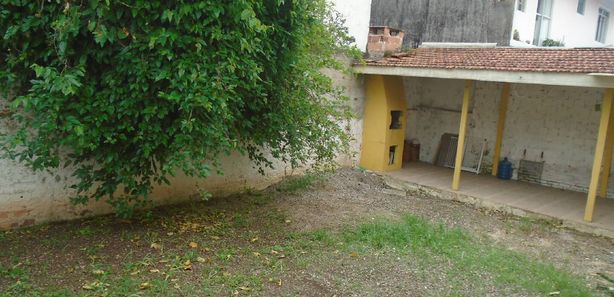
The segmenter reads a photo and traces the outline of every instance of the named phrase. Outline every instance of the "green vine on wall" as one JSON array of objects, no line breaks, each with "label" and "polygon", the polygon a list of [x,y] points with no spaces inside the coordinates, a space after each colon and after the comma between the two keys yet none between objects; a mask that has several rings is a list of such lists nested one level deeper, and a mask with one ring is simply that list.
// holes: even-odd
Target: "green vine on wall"
[{"label": "green vine on wall", "polygon": [[349,138],[338,123],[351,116],[341,92],[320,69],[329,68],[342,70],[344,65],[334,58],[341,53],[353,52],[347,32],[339,18],[323,0],[132,1],[0,0],[0,92],[9,101],[12,117],[18,127],[0,135],[2,156],[21,161],[36,170],[52,170],[62,167],[73,168],[75,196],[71,198],[74,203],[86,203],[91,199],[107,199],[123,217],[131,215],[133,208],[147,202],[154,185],[167,183],[179,170],[190,176],[206,177],[219,168],[220,157],[236,151],[247,155],[262,172],[277,159],[295,166],[314,163],[318,166],[330,166],[338,153],[347,150]]}]

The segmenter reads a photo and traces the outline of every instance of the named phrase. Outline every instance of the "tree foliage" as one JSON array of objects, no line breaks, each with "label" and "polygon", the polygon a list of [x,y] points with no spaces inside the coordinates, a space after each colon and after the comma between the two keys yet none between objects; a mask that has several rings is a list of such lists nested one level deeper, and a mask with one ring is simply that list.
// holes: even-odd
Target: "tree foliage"
[{"label": "tree foliage", "polygon": [[0,91],[10,103],[15,128],[0,135],[3,155],[21,161],[36,170],[53,170],[60,167],[73,168],[75,196],[71,199],[76,203],[85,203],[90,199],[107,199],[123,215],[129,215],[133,206],[144,203],[155,184],[169,183],[169,178],[181,170],[190,176],[206,177],[219,168],[219,157],[237,151],[249,156],[261,170],[271,167],[275,158],[296,166],[306,164],[329,165],[338,153],[347,148],[348,137],[338,122],[348,117],[341,93],[320,70],[326,68],[341,69],[343,65],[334,58],[341,51],[349,50],[349,39],[339,20],[324,0],[212,0],[194,1],[0,0]]}]

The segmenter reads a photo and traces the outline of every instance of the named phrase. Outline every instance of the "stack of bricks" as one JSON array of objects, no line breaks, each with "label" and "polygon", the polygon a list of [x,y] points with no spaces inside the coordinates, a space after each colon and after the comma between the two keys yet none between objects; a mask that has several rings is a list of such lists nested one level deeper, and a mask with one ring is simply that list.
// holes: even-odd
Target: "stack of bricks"
[{"label": "stack of bricks", "polygon": [[367,51],[370,58],[380,58],[396,52],[400,51],[403,43],[404,32],[400,30],[391,28],[387,26],[374,26],[370,27],[367,47]]}]

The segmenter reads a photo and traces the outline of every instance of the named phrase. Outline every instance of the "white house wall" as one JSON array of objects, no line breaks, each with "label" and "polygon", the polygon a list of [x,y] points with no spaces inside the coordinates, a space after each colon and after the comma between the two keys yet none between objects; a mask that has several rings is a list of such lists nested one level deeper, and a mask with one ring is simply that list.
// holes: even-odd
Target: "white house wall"
[{"label": "white house wall", "polygon": [[371,8],[371,0],[330,0],[334,5],[337,11],[341,13],[345,19],[345,24],[348,28],[349,34],[354,37],[356,41],[356,45],[361,51],[365,52],[368,38],[369,27]]},{"label": "white house wall", "polygon": [[[592,166],[600,113],[599,109],[602,93],[601,89],[516,84],[512,84],[502,147],[501,157],[508,157],[517,169],[521,159],[545,162],[542,177],[542,184],[559,188],[586,192]],[[433,163],[435,158],[442,133],[458,134],[459,119],[463,88],[463,81],[419,78],[406,78],[405,83],[409,105],[407,139],[418,139],[421,145],[420,160],[426,162]],[[467,141],[468,145],[464,165],[469,166],[477,164],[482,140],[487,138],[487,152],[483,163],[487,170],[491,167],[493,146],[495,140],[501,85],[497,83],[477,82],[472,102]],[[526,157],[522,156],[526,149]]]},{"label": "white house wall", "polygon": [[[593,47],[614,46],[614,1],[610,0],[586,0],[585,13],[582,15],[577,13],[577,8],[578,0],[553,0],[552,20],[549,34],[549,38],[555,40],[564,42],[566,47]],[[520,37],[520,42],[516,41],[512,39],[511,46],[518,46],[526,45],[526,40],[530,45],[533,41],[535,26],[535,20],[538,0],[524,0],[527,2],[525,11],[514,10],[513,30],[517,30]],[[599,8],[604,8],[610,12],[610,16],[605,44],[595,41]]]},{"label": "white house wall", "polygon": [[517,10],[517,3],[514,7],[513,27],[511,44],[512,46],[517,45],[518,41],[514,40],[514,31],[517,31],[519,36],[521,45],[527,45],[532,43],[534,35],[536,16],[537,4],[537,0],[526,0],[525,12]]}]

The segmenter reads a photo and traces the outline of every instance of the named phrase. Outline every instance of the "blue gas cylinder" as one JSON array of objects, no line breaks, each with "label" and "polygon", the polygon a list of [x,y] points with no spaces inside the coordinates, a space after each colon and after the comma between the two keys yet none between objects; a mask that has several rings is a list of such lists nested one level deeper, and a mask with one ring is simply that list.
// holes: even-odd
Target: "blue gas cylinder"
[{"label": "blue gas cylinder", "polygon": [[499,162],[497,177],[501,179],[507,180],[511,179],[513,170],[512,165],[512,163],[506,158],[503,159],[503,160]]}]

